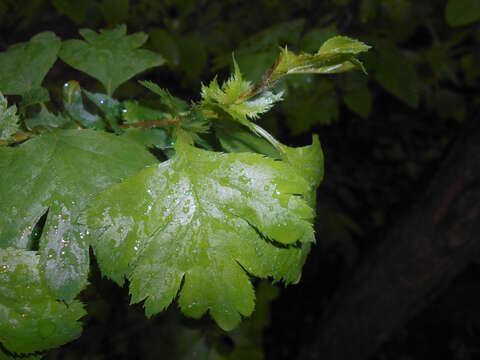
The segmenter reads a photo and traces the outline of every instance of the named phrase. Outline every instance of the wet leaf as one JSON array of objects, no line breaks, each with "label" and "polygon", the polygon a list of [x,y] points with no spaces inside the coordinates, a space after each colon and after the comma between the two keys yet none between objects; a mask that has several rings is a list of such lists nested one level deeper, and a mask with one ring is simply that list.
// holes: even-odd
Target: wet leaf
[{"label": "wet leaf", "polygon": [[86,313],[80,301],[75,301],[68,305],[54,298],[43,282],[39,270],[39,257],[35,252],[10,248],[0,249],[0,341],[8,351],[19,354],[36,352],[57,347],[78,337],[81,333],[82,327],[79,321]]},{"label": "wet leaf", "polygon": [[8,48],[7,51],[0,53],[0,91],[7,95],[22,95],[33,89],[39,88],[44,78],[57,59],[57,54],[60,48],[60,40],[53,32],[43,32],[31,38],[29,42],[22,43],[18,43]]},{"label": "wet leaf", "polygon": [[310,188],[309,183],[288,164],[251,153],[222,154],[193,148],[181,134],[175,144],[176,155],[158,166],[149,167],[99,196],[89,211],[89,226],[99,228],[92,233],[91,241],[102,272],[120,284],[128,277],[133,304],[145,300],[146,313],[150,316],[164,310],[179,293],[179,305],[186,315],[199,319],[208,309],[221,328],[229,330],[238,325],[241,315],[250,316],[254,307],[254,292],[247,273],[259,277],[272,277],[277,281],[282,279],[287,283],[298,281],[304,260],[314,239],[312,224],[313,211],[304,200]]},{"label": "wet leaf", "polygon": [[69,301],[86,285],[89,261],[88,246],[83,239],[88,229],[77,224],[77,217],[93,197],[101,191],[135,173],[147,165],[155,162],[155,158],[141,146],[111,134],[87,130],[55,130],[50,133],[45,133],[30,140],[13,149],[0,151],[0,232],[0,247],[12,246],[18,248],[31,248],[30,235],[36,222],[48,210],[47,220],[40,241],[41,271],[49,288],[62,299]]},{"label": "wet leaf", "polygon": [[102,30],[98,33],[92,30],[86,29],[80,30],[80,33],[85,40],[69,40],[64,42],[59,55],[61,59],[69,65],[76,69],[86,73],[100,81],[104,86],[108,95],[112,94],[118,86],[125,82],[137,74],[153,67],[162,65],[165,62],[162,56],[151,51],[139,48],[147,41],[148,35],[141,32],[129,35],[126,34],[126,26],[122,25],[112,30]]}]

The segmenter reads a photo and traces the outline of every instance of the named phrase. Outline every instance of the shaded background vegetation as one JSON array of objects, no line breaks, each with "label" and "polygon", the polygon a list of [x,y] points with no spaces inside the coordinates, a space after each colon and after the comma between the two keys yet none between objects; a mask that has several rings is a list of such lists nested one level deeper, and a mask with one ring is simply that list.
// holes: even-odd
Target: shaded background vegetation
[{"label": "shaded background vegetation", "polygon": [[[78,28],[107,28],[126,23],[130,32],[143,31],[150,35],[147,47],[162,54],[169,63],[138,77],[152,79],[179,97],[198,100],[201,82],[208,82],[217,73],[222,80],[229,74],[232,50],[245,76],[255,81],[271,65],[278,53],[278,47],[286,45],[293,50],[315,51],[327,37],[339,34],[355,37],[374,47],[363,59],[369,75],[358,72],[331,76],[298,76],[285,82],[286,100],[260,120],[261,124],[288,145],[308,144],[312,133],[319,134],[326,157],[326,177],[318,192],[317,243],[307,261],[301,282],[295,286],[274,288],[262,283],[256,311],[252,319],[232,334],[221,333],[210,320],[187,321],[173,309],[150,320],[146,319],[140,306],[129,306],[128,292],[101,278],[95,268],[91,275],[91,284],[82,295],[87,304],[84,333],[80,339],[48,354],[50,359],[197,358],[224,356],[237,359],[294,359],[303,346],[314,340],[312,330],[318,326],[326,304],[341,281],[352,274],[361,260],[383,237],[392,225],[422,194],[453,141],[467,124],[477,121],[480,108],[480,3],[475,0],[379,0],[215,1],[195,0],[171,1],[86,0],[80,1],[42,0],[4,1],[0,3],[0,50],[45,30],[51,30],[64,39],[78,37]],[[438,358],[471,359],[480,357],[480,267],[472,264],[424,311],[390,337],[373,359],[411,359]],[[101,89],[96,81],[58,62],[43,84],[54,94],[53,105],[61,103],[61,86],[65,80],[76,79],[87,89]],[[142,97],[145,91],[133,81],[119,87],[117,98]]]}]

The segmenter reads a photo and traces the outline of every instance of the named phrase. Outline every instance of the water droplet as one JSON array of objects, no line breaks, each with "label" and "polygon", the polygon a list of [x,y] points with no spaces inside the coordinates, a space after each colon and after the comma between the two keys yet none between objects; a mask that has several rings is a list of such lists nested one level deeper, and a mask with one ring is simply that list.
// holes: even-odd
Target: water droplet
[{"label": "water droplet", "polygon": [[67,82],[66,84],[65,82],[63,86],[65,87],[69,87],[69,83]]},{"label": "water droplet", "polygon": [[2,268],[2,272],[6,272],[8,268],[8,266],[7,265],[3,265]]},{"label": "water droplet", "polygon": [[105,101],[102,99],[101,101],[100,99],[100,104],[104,104]]},{"label": "water droplet", "polygon": [[122,112],[125,113],[128,111],[128,110],[124,108],[123,110],[122,108]]}]

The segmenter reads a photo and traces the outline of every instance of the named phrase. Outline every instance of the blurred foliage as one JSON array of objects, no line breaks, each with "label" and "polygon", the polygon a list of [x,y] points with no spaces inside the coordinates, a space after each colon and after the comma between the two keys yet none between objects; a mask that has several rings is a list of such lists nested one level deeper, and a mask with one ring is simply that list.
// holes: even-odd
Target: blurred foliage
[{"label": "blurred foliage", "polygon": [[[273,310],[278,313],[262,344],[272,358],[291,359],[312,335],[299,329],[311,329],[322,310],[318,304],[327,298],[338,281],[379,238],[401,211],[407,209],[425,187],[454,137],[467,122],[478,121],[480,102],[480,2],[476,0],[340,0],[283,2],[279,0],[253,1],[232,0],[209,2],[205,0],[130,1],[90,0],[79,1],[55,0],[0,0],[0,47],[27,40],[40,31],[51,30],[63,38],[78,37],[77,28],[111,28],[125,21],[130,32],[143,31],[149,35],[148,48],[161,54],[168,66],[150,72],[149,77],[176,95],[193,98],[198,95],[201,81],[207,85],[217,72],[225,80],[233,51],[245,79],[259,79],[263,70],[273,64],[280,47],[286,46],[294,52],[318,50],[314,47],[332,36],[339,34],[356,37],[373,47],[363,60],[368,76],[359,72],[330,77],[315,78],[310,75],[299,75],[279,82],[278,88],[291,95],[260,123],[286,143],[301,143],[313,131],[318,132],[326,153],[326,177],[319,194],[317,231],[320,244],[307,264],[302,282],[296,289],[287,289]],[[137,354],[157,356],[174,353],[172,349],[185,346],[177,342],[181,338],[205,350],[204,332],[191,323],[178,332],[179,338],[167,340],[177,320],[155,320],[149,325],[133,310],[126,310],[126,301],[115,306],[107,305],[101,296],[113,296],[94,288],[83,296],[98,300],[88,312],[97,312],[98,318],[87,320],[90,344],[83,338],[65,348],[52,353],[51,358],[80,358],[76,351],[91,359],[105,346],[112,352],[95,358],[126,358],[134,348]],[[60,104],[65,69],[49,72],[44,85],[57,97],[51,100]],[[152,101],[144,88],[136,83],[128,83],[118,87],[117,97],[145,96],[145,102]],[[219,336],[233,355],[239,343],[232,335],[206,336],[208,348],[213,349]],[[253,144],[240,133],[236,133],[235,141],[225,146],[239,149],[248,145],[271,152],[263,143]],[[148,139],[136,132],[128,135],[147,143],[169,146],[164,134]],[[71,72],[71,78],[79,79],[83,87],[101,90],[96,80]],[[115,334],[126,341],[108,340],[107,328],[116,328]],[[472,355],[477,351],[471,342],[462,345],[462,351]],[[41,90],[34,89],[38,84],[30,84],[34,104]],[[302,292],[313,294],[318,288],[322,284],[322,295],[299,297]],[[154,350],[162,340],[170,347],[166,350]],[[129,326],[145,326],[149,331],[140,330],[141,336]],[[385,359],[396,359],[388,348],[383,354]],[[220,133],[232,129],[215,129]],[[40,112],[37,122],[44,121]],[[459,352],[457,343],[452,352]]]}]

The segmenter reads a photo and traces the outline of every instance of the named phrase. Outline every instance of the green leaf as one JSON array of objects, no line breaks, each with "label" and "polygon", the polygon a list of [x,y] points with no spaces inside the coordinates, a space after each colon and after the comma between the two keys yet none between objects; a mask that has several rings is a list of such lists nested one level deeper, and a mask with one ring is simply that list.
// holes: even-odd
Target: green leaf
[{"label": "green leaf", "polygon": [[153,48],[157,51],[170,63],[174,65],[179,65],[180,61],[180,51],[178,43],[170,33],[163,29],[159,28],[155,28],[150,31],[150,35],[151,41]]},{"label": "green leaf", "polygon": [[50,112],[45,108],[42,107],[41,111],[33,117],[25,120],[25,124],[27,128],[31,130],[37,128],[63,128],[67,127],[72,124],[71,120],[67,117],[66,117],[61,114],[54,114]]},{"label": "green leaf", "polygon": [[303,198],[308,195],[309,183],[288,164],[251,153],[222,154],[195,148],[185,142],[184,136],[180,135],[175,144],[176,156],[158,166],[149,167],[99,196],[89,211],[88,224],[100,230],[93,232],[91,241],[102,272],[120,284],[128,277],[133,304],[144,300],[147,315],[153,315],[165,309],[180,291],[179,305],[186,315],[199,319],[208,309],[221,328],[229,331],[239,323],[241,315],[250,315],[254,307],[254,292],[247,273],[260,277],[273,277],[276,281],[295,282],[299,280],[303,263],[314,239],[312,224],[313,212]]},{"label": "green leaf", "polygon": [[63,87],[63,99],[64,107],[67,113],[72,119],[78,123],[83,127],[87,128],[91,128],[104,129],[105,125],[100,116],[93,114],[86,110],[84,104],[82,95],[82,91],[78,82],[76,81],[70,81],[65,83]]},{"label": "green leaf", "polygon": [[308,146],[294,148],[281,144],[278,145],[282,159],[291,165],[309,184],[310,191],[306,193],[305,198],[308,203],[314,208],[315,208],[316,191],[323,179],[324,173],[324,156],[318,136],[315,134],[312,138],[312,144]]},{"label": "green leaf", "polygon": [[33,105],[50,101],[50,96],[48,90],[42,87],[38,87],[38,88],[33,89],[23,94],[22,98],[22,102],[21,104],[22,108],[26,108]]},{"label": "green leaf", "polygon": [[0,152],[0,242],[0,247],[31,248],[30,235],[35,224],[48,209],[48,214],[40,241],[41,271],[49,288],[62,299],[69,301],[85,286],[88,269],[88,246],[83,239],[88,229],[76,223],[78,216],[93,197],[101,191],[137,172],[145,166],[155,162],[155,158],[141,146],[111,134],[89,130],[55,130],[36,137],[11,150]]},{"label": "green leaf", "polygon": [[363,118],[368,118],[371,112],[372,106],[372,95],[370,91],[367,87],[362,88],[364,89],[359,89],[345,93],[343,97],[343,100],[345,104],[350,110],[359,115]]},{"label": "green leaf", "polygon": [[147,147],[155,147],[161,149],[165,149],[172,148],[173,144],[173,140],[171,138],[164,129],[146,128],[130,128],[125,130],[125,131],[121,136],[135,142]]},{"label": "green leaf", "polygon": [[92,0],[84,0],[80,1],[74,0],[52,0],[51,2],[59,14],[64,15],[71,19],[76,25],[80,24],[84,22],[88,11],[92,4]]},{"label": "green leaf", "polygon": [[59,56],[66,63],[76,69],[86,73],[100,81],[104,86],[108,95],[112,94],[118,86],[125,82],[137,74],[153,67],[162,65],[165,61],[160,55],[148,50],[143,49],[139,49],[146,41],[149,36],[141,32],[126,36],[126,26],[122,25],[112,30],[103,30],[99,33],[88,29],[83,29],[79,32],[85,40],[70,40],[63,43]]},{"label": "green leaf", "polygon": [[234,58],[234,72],[230,78],[220,87],[216,79],[212,80],[208,87],[203,84],[201,92],[203,106],[217,106],[221,109],[226,112],[235,120],[249,127],[249,119],[257,119],[259,115],[268,111],[272,108],[275,103],[282,100],[282,92],[275,94],[269,91],[263,91],[258,95],[249,100],[243,100],[242,98],[247,96],[252,88],[251,82],[244,80],[241,73],[238,65]]},{"label": "green leaf", "polygon": [[143,121],[158,121],[166,119],[168,115],[165,111],[152,108],[140,104],[136,101],[123,101],[122,117],[127,123],[132,124]]},{"label": "green leaf", "polygon": [[248,152],[259,153],[270,157],[274,159],[279,159],[280,155],[273,145],[272,146],[269,142],[248,130],[244,127],[239,126],[234,123],[220,122],[215,123],[215,133],[220,142],[222,148],[228,152]]},{"label": "green leaf", "polygon": [[376,79],[383,88],[396,97],[408,105],[413,108],[417,108],[420,98],[419,92],[421,85],[414,63],[400,51],[392,45],[388,45],[379,49],[378,64],[376,75]]},{"label": "green leaf", "polygon": [[17,109],[15,105],[8,107],[7,99],[3,95],[0,91],[0,140],[7,140],[18,131],[19,125],[19,118],[17,114]]},{"label": "green leaf", "polygon": [[357,40],[342,36],[336,36],[326,41],[315,54],[302,53],[298,55],[291,52],[285,47],[282,51],[276,65],[274,67],[271,76],[272,81],[276,80],[288,74],[326,74],[337,73],[359,68],[365,71],[362,64],[354,55],[367,51],[371,47]]},{"label": "green leaf", "polygon": [[477,21],[480,20],[480,2],[476,0],[449,0],[446,6],[445,13],[446,19],[448,24],[453,27],[468,25]]},{"label": "green leaf", "polygon": [[150,81],[140,81],[140,84],[159,96],[161,104],[166,107],[169,112],[174,115],[177,115],[182,112],[188,110],[188,103],[180,99],[173,96],[165,89],[163,89],[158,85]]},{"label": "green leaf", "polygon": [[129,0],[102,0],[100,7],[103,16],[109,26],[118,25],[126,21],[127,21],[129,13]]},{"label": "green leaf", "polygon": [[0,91],[7,95],[21,95],[33,89],[39,88],[44,78],[55,62],[61,43],[59,38],[53,32],[43,32],[31,38],[29,42],[14,44],[7,51],[0,53]]},{"label": "green leaf", "polygon": [[57,347],[75,339],[81,334],[82,328],[81,324],[78,320],[86,314],[80,301],[75,301],[68,305],[55,299],[44,284],[39,273],[39,257],[35,252],[10,248],[0,249],[0,341],[9,352],[21,354],[41,351]]},{"label": "green leaf", "polygon": [[120,118],[122,108],[120,102],[113,98],[105,94],[99,93],[92,93],[88,91],[83,90],[88,99],[98,107],[105,115],[109,119]]}]

